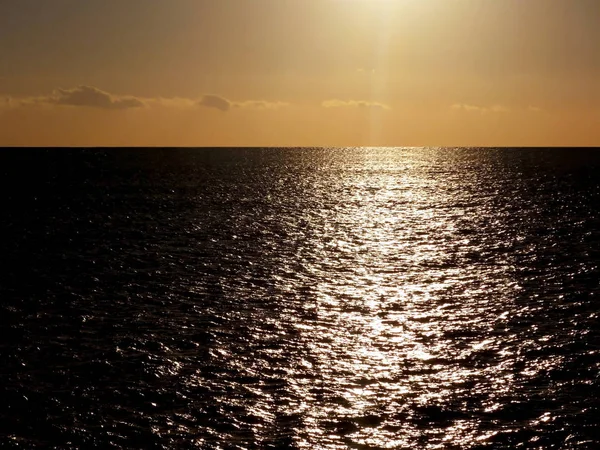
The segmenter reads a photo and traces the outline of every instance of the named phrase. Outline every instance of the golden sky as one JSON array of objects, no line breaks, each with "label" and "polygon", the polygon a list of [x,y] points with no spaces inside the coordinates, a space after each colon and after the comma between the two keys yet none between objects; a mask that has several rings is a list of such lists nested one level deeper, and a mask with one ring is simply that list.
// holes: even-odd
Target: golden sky
[{"label": "golden sky", "polygon": [[422,145],[475,146],[600,146],[600,0],[161,0],[22,0],[0,2],[0,146],[418,146]]}]

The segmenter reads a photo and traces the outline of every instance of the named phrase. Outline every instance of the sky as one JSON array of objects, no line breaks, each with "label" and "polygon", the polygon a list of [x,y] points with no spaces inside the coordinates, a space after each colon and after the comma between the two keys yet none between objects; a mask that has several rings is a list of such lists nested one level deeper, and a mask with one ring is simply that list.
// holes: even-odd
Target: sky
[{"label": "sky", "polygon": [[88,0],[0,0],[0,146],[600,146],[600,2],[596,0]]}]

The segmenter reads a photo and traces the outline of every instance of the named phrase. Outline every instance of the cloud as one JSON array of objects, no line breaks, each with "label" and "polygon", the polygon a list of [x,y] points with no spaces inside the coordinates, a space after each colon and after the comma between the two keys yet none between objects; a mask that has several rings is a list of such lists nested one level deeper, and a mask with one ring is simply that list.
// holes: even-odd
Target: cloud
[{"label": "cloud", "polygon": [[517,112],[522,111],[533,113],[540,113],[544,112],[544,109],[539,107],[533,106],[513,108],[508,108],[504,106],[499,105],[489,106],[484,106],[465,104],[458,103],[453,105],[452,104],[452,109],[463,111],[469,113],[477,113],[481,114],[494,113],[505,113],[513,111]]},{"label": "cloud", "polygon": [[80,86],[70,89],[57,89],[52,96],[40,99],[41,102],[58,105],[99,108],[102,109],[124,109],[144,107],[145,103],[141,100],[135,97],[127,96],[117,96],[90,86]]},{"label": "cloud", "polygon": [[272,102],[261,100],[256,101],[249,101],[233,103],[234,106],[240,108],[263,109],[278,109],[284,107],[289,106],[289,104],[284,102]]},{"label": "cloud", "polygon": [[232,101],[218,95],[208,94],[203,96],[198,102],[198,105],[209,108],[217,109],[221,111],[226,112],[234,108],[259,109],[278,109],[282,107],[288,106],[288,104],[284,102],[271,102],[263,100],[253,100],[238,102]]},{"label": "cloud", "polygon": [[69,89],[57,89],[50,95],[46,95],[14,99],[0,97],[0,108],[11,107],[56,106],[87,107],[109,110],[120,110],[145,107],[156,108],[167,108],[190,109],[201,107],[216,109],[227,113],[234,108],[238,109],[259,110],[274,110],[289,106],[287,102],[260,100],[232,101],[222,96],[213,94],[205,94],[198,99],[188,98],[164,98],[160,97],[150,98],[140,98],[132,96],[121,96],[109,93],[98,88],[84,85]]},{"label": "cloud", "polygon": [[198,102],[198,105],[209,108],[213,108],[225,112],[230,110],[232,106],[231,102],[225,98],[217,95],[208,94],[203,96]]},{"label": "cloud", "polygon": [[363,101],[349,100],[351,101],[345,101],[337,99],[333,99],[322,102],[322,106],[326,108],[342,108],[346,107],[369,108],[375,108],[387,110],[392,109],[388,105],[377,102]]},{"label": "cloud", "polygon": [[178,108],[180,109],[185,108],[197,108],[198,101],[192,99],[186,98],[182,98],[178,97],[170,98],[156,97],[158,98],[146,98],[142,99],[145,104],[150,107]]},{"label": "cloud", "polygon": [[489,106],[491,107],[466,104],[454,104],[451,109],[459,110],[471,113],[478,113],[482,114],[491,113],[500,113],[509,112],[509,109],[503,106],[499,105]]}]

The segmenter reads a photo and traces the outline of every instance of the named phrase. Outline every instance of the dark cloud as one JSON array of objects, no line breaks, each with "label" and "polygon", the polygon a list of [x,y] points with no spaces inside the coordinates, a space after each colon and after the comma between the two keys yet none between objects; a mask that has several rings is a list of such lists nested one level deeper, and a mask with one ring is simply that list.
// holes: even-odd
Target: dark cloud
[{"label": "dark cloud", "polygon": [[232,102],[222,97],[217,95],[213,95],[209,94],[210,95],[205,95],[199,100],[198,104],[204,107],[217,109],[221,111],[226,112],[230,110],[232,106]]},{"label": "dark cloud", "polygon": [[54,95],[44,100],[48,103],[59,105],[63,105],[83,107],[89,107],[105,109],[124,109],[144,107],[144,102],[137,98],[133,97],[123,97],[113,95],[94,87],[88,86],[80,86],[72,89],[56,89]]}]

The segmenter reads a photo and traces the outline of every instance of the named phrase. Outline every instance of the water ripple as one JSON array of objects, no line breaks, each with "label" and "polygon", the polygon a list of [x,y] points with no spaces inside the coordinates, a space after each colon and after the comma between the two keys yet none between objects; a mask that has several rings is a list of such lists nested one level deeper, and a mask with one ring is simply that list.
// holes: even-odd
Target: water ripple
[{"label": "water ripple", "polygon": [[[386,449],[409,448],[595,448],[599,414],[600,324],[596,306],[600,234],[598,156],[581,158],[566,150],[418,149],[224,149],[92,152],[36,153],[28,158],[13,155],[14,187],[4,204],[3,249],[12,266],[2,274],[0,312],[3,334],[0,351],[3,360],[0,441],[3,447],[42,448]],[[32,164],[48,168],[27,186],[20,179],[19,170],[31,170]]]}]

